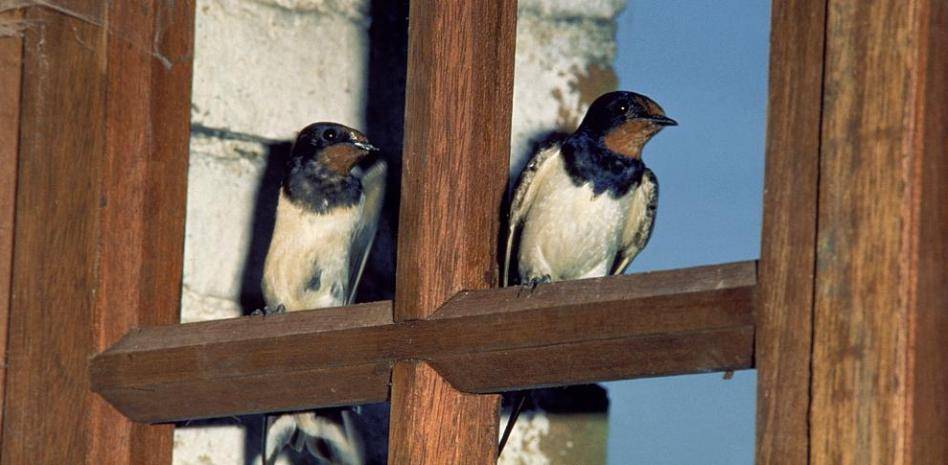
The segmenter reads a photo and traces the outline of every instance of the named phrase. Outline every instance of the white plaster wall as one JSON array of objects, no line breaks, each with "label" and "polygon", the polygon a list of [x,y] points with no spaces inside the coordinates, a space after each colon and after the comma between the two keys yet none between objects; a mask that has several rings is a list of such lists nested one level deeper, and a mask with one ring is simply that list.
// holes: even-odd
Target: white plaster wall
[{"label": "white plaster wall", "polygon": [[573,131],[592,100],[605,91],[614,90],[616,79],[611,69],[615,54],[615,24],[612,19],[621,11],[624,0],[583,1],[579,0],[533,0],[521,2],[518,24],[511,148],[512,154],[511,173],[518,174],[532,148],[532,142],[553,130]]},{"label": "white plaster wall", "polygon": [[[362,129],[366,123],[367,67],[369,56],[370,0],[197,0],[191,144],[182,307],[182,322],[241,316],[245,310],[240,302],[254,301],[253,288],[246,285],[255,279],[244,271],[262,256],[251,252],[255,218],[262,213],[257,201],[266,167],[269,142],[292,139],[296,130],[315,120],[333,120]],[[616,85],[610,68],[615,52],[613,19],[623,6],[625,0],[521,0],[518,30],[512,144],[512,172],[518,172],[534,140],[556,129],[572,130],[592,99]],[[175,431],[174,465],[249,465],[255,461],[244,452],[247,441],[255,441],[253,418],[223,419],[210,426],[180,426]],[[541,450],[552,419],[539,412],[521,418],[503,465],[556,464],[554,460],[530,449]]]},{"label": "white plaster wall", "polygon": [[[271,138],[291,138],[296,130],[317,119],[332,120],[357,126],[361,126],[364,101],[364,72],[368,50],[365,38],[369,20],[365,15],[366,1],[330,2],[275,0],[199,0],[197,5],[195,65],[194,69],[192,117],[197,124]],[[283,8],[295,3],[308,7],[298,10]]]}]

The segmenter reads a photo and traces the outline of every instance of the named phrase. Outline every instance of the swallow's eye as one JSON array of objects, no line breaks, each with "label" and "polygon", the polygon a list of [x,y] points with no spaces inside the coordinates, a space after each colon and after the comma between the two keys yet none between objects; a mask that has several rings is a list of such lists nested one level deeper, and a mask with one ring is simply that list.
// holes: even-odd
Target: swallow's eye
[{"label": "swallow's eye", "polygon": [[629,109],[628,105],[623,103],[623,104],[618,105],[617,110],[617,111],[619,114],[623,114],[627,113],[628,109]]},{"label": "swallow's eye", "polygon": [[333,129],[327,129],[323,132],[322,136],[325,140],[330,141],[334,141],[337,137],[337,132]]}]

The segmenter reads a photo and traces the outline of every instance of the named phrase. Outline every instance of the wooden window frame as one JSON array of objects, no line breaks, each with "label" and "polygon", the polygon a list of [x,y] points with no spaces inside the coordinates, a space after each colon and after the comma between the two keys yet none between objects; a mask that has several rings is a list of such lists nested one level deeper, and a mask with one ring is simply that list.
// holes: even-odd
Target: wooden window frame
[{"label": "wooden window frame", "polygon": [[[948,162],[945,156],[946,41],[948,6],[939,0],[776,0],[773,5],[763,236],[759,275],[753,262],[541,286],[527,300],[514,289],[495,289],[499,207],[507,176],[516,0],[413,1],[411,9],[401,226],[414,233],[400,235],[396,301],[274,317],[177,325],[183,247],[194,1],[143,3],[72,0],[70,5],[104,19],[100,25],[37,6],[13,13],[43,27],[27,29],[23,39],[0,39],[1,84],[0,101],[18,106],[0,125],[0,169],[16,178],[16,190],[0,190],[0,330],[3,354],[0,465],[79,463],[171,463],[171,426],[145,422],[391,399],[390,464],[449,463],[486,465],[495,459],[499,390],[662,374],[757,367],[758,371],[757,464],[948,463],[948,399],[948,300],[944,286],[948,229]],[[524,369],[527,362],[577,353],[577,364],[543,372]],[[291,340],[300,348],[275,360],[257,346]],[[275,378],[297,380],[283,396],[254,394]],[[330,340],[338,357],[307,362]],[[566,321],[590,328],[581,338],[568,332]],[[336,397],[329,393],[354,381],[360,386]],[[486,328],[475,342],[467,329]],[[519,332],[487,331],[492,328],[521,328]],[[249,353],[233,358],[234,346]]]}]

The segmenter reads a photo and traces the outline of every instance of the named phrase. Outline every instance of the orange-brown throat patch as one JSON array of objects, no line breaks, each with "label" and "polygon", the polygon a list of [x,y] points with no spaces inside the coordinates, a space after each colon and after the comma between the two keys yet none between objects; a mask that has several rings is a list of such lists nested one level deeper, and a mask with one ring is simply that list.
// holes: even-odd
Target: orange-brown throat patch
[{"label": "orange-brown throat patch", "polygon": [[354,165],[360,161],[367,153],[364,149],[355,146],[347,143],[338,143],[325,148],[322,151],[319,158],[320,162],[332,171],[342,176],[347,176]]},{"label": "orange-brown throat patch", "polygon": [[659,127],[650,121],[641,119],[632,119],[618,126],[610,131],[604,136],[603,141],[604,146],[611,151],[624,156],[637,159],[641,157],[641,151],[647,141],[658,131]]}]

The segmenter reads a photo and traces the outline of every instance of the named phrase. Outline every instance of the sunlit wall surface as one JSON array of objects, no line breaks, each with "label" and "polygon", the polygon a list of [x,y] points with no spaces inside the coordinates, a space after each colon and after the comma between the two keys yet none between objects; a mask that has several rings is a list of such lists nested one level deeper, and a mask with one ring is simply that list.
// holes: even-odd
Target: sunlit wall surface
[{"label": "sunlit wall surface", "polygon": [[[621,88],[638,91],[655,99],[680,126],[667,129],[646,146],[644,159],[660,180],[661,193],[657,225],[649,245],[629,269],[633,272],[753,259],[759,257],[762,204],[770,4],[762,0],[631,0],[619,20],[617,70]],[[729,465],[753,464],[756,373],[746,370],[725,381],[720,374],[699,375],[608,383],[610,405],[609,465],[678,465],[682,464]]]}]

